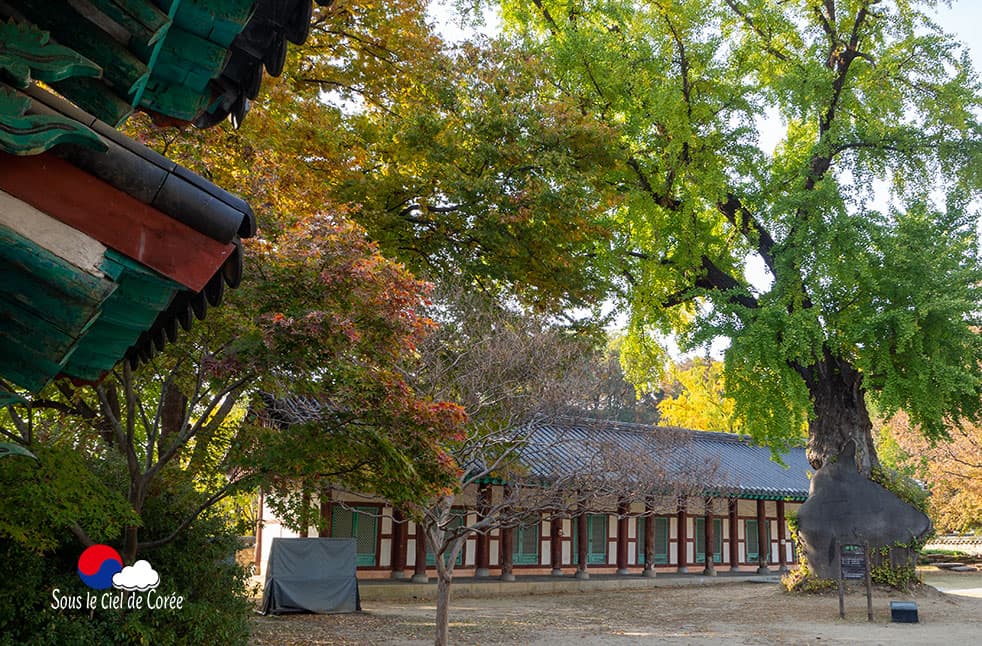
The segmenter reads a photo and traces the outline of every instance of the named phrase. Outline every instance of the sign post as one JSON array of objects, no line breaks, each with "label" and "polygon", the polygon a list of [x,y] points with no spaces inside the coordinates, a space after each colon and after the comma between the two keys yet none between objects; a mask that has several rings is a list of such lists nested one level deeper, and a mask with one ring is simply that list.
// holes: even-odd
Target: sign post
[{"label": "sign post", "polygon": [[839,608],[839,613],[840,619],[845,619],[844,596],[843,569],[843,562],[841,546],[839,544],[836,540],[836,553],[839,563],[837,581]]},{"label": "sign post", "polygon": [[840,544],[837,551],[839,559],[839,571],[838,582],[840,618],[845,618],[844,601],[844,579],[861,579],[865,581],[867,600],[868,620],[873,622],[872,597],[870,567],[868,556],[868,542],[862,545],[854,544]]}]

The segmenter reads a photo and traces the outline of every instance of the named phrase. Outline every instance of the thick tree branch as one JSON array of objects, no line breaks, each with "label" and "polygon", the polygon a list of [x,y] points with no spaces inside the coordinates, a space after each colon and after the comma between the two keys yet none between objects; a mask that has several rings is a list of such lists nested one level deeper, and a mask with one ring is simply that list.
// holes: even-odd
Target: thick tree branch
[{"label": "thick tree branch", "polygon": [[726,201],[718,204],[717,208],[733,226],[735,226],[746,239],[754,244],[758,253],[773,275],[776,270],[773,250],[775,243],[769,232],[744,206],[739,198],[730,192],[726,197]]},{"label": "thick tree branch", "polygon": [[719,268],[711,259],[704,255],[701,259],[701,266],[702,274],[691,287],[682,289],[664,298],[660,304],[664,307],[673,307],[691,301],[698,294],[692,293],[692,288],[726,293],[726,300],[748,309],[755,309],[759,307],[757,300],[747,292],[745,286],[728,273]]},{"label": "thick tree branch", "polygon": [[116,440],[117,448],[126,460],[131,482],[139,477],[140,473],[137,456],[131,444],[127,442],[127,438],[121,421],[114,405],[110,400],[105,385],[101,384],[96,389],[100,402],[102,416],[108,423]]},{"label": "thick tree branch", "polygon": [[725,292],[729,292],[727,296],[728,300],[749,309],[754,309],[758,307],[757,300],[745,292],[745,286],[728,273],[719,268],[711,259],[704,255],[702,259],[702,266],[705,274],[696,281],[697,287]]},{"label": "thick tree branch", "polygon": [[84,546],[88,547],[95,544],[94,542],[85,531],[77,522],[74,522],[68,527],[72,533]]},{"label": "thick tree branch", "polygon": [[186,426],[171,443],[165,452],[158,456],[158,460],[147,472],[148,477],[152,478],[168,463],[169,463],[196,433],[207,424],[219,402],[224,402],[225,398],[237,393],[253,380],[253,375],[248,375],[227,386],[218,393],[214,395],[208,405],[198,418],[195,424]]},{"label": "thick tree branch", "polygon": [[681,207],[681,201],[670,196],[670,195],[656,191],[641,167],[639,160],[633,156],[628,156],[627,163],[638,179],[639,184],[643,191],[653,199],[655,203],[669,210],[676,210]]}]

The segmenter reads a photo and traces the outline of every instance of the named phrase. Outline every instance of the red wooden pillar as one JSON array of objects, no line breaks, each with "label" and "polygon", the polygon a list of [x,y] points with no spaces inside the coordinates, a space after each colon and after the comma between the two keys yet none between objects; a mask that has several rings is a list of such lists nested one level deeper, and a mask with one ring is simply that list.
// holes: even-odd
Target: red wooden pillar
[{"label": "red wooden pillar", "polygon": [[766,564],[769,562],[770,550],[770,543],[768,539],[767,522],[765,511],[765,501],[762,499],[757,499],[757,514],[758,546],[758,574],[766,574],[770,572]]},{"label": "red wooden pillar", "polygon": [[714,502],[712,498],[706,498],[704,505],[704,548],[705,564],[703,574],[707,576],[716,576],[714,560],[715,528],[714,530],[714,516],[712,507]]},{"label": "red wooden pillar", "polygon": [[414,573],[411,579],[412,583],[428,583],[428,578],[426,571],[426,560],[427,550],[426,545],[425,532],[421,522],[416,522],[415,547],[415,560]]},{"label": "red wooden pillar", "polygon": [[648,577],[655,577],[654,562],[655,518],[653,514],[654,510],[654,500],[650,497],[645,499],[645,511],[646,513],[644,527],[644,569],[641,576]]},{"label": "red wooden pillar", "polygon": [[616,556],[617,574],[621,575],[625,575],[629,574],[628,565],[628,547],[629,519],[628,515],[629,511],[629,504],[623,500],[618,503],[617,537],[616,548]]},{"label": "red wooden pillar", "polygon": [[588,548],[587,515],[586,511],[581,509],[576,518],[577,524],[577,568],[575,577],[579,579],[589,579],[589,574],[587,569],[588,565]]},{"label": "red wooden pillar", "polygon": [[563,518],[554,512],[550,519],[550,561],[552,568],[551,574],[554,576],[562,576],[562,526]]},{"label": "red wooden pillar", "polygon": [[391,570],[391,578],[400,580],[405,578],[405,573],[407,558],[408,536],[408,531],[407,522],[403,513],[400,509],[394,509],[392,520],[392,543],[390,556]]},{"label": "red wooden pillar", "polygon": [[777,500],[777,518],[778,558],[779,568],[780,572],[787,572],[788,568],[786,554],[786,546],[787,540],[786,531],[785,508],[785,500]]},{"label": "red wooden pillar", "polygon": [[[500,580],[504,581],[516,581],[513,572],[514,542],[514,527],[509,526],[503,527],[499,530],[499,561],[501,568]],[[512,500],[513,489],[506,485],[503,493],[504,499],[508,501]]]},{"label": "red wooden pillar", "polygon": [[739,571],[739,544],[738,540],[739,532],[738,509],[738,498],[731,498],[729,501],[729,553],[730,571]]},{"label": "red wooden pillar", "polygon": [[677,560],[678,564],[677,569],[678,573],[687,573],[687,545],[686,508],[686,502],[683,497],[679,502],[677,517],[677,548],[678,556]]},{"label": "red wooden pillar", "polygon": [[[476,566],[475,577],[490,577],[490,530],[486,530],[477,534],[476,547]],[[478,510],[479,518],[485,518],[491,505],[491,500],[492,492],[490,483],[481,483],[478,488]]]},{"label": "red wooden pillar", "polygon": [[500,531],[500,542],[499,555],[501,566],[501,574],[500,579],[503,581],[516,581],[513,572],[514,534],[514,527],[503,527]]}]

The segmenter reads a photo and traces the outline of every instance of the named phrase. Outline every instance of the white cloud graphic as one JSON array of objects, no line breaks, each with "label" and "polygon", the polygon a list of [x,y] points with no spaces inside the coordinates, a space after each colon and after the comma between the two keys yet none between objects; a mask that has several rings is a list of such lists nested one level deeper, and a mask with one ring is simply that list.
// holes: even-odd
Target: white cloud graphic
[{"label": "white cloud graphic", "polygon": [[131,566],[126,566],[119,572],[114,575],[112,581],[113,587],[130,591],[146,591],[157,587],[159,583],[159,575],[146,560],[138,560]]}]

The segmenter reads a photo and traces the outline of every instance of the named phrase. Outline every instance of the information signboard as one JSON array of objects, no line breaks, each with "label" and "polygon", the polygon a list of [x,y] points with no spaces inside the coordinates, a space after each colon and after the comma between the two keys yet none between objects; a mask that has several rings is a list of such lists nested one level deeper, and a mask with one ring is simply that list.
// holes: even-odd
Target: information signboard
[{"label": "information signboard", "polygon": [[866,553],[863,545],[847,544],[842,544],[840,551],[840,559],[842,579],[864,579],[866,575]]}]

